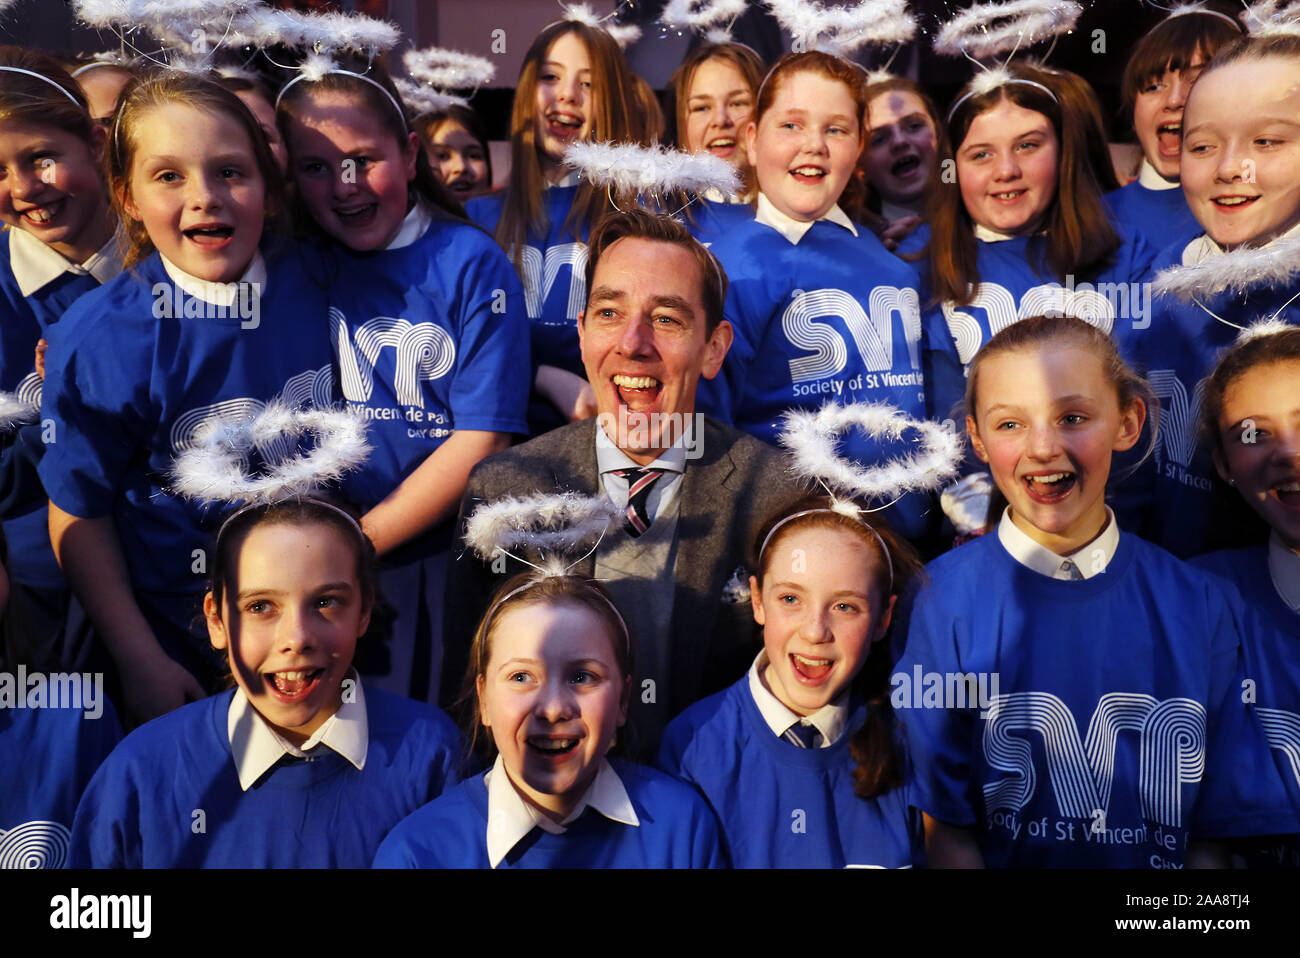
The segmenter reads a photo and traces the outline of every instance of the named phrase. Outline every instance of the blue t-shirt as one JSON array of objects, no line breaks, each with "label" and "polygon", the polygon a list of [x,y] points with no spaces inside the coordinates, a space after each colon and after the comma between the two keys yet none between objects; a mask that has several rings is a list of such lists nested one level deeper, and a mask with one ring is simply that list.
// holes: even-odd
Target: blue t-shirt
[{"label": "blue t-shirt", "polygon": [[[0,790],[0,868],[60,868],[66,864],[71,829],[78,802],[96,770],[121,739],[121,729],[112,706],[101,690],[97,709],[64,707],[16,708],[9,704],[0,708],[0,768],[7,769],[5,785]],[[30,677],[22,694],[31,692]]]},{"label": "blue t-shirt", "polygon": [[[46,336],[71,305],[84,294],[100,287],[99,281],[90,275],[66,272],[24,297],[11,267],[10,230],[0,233],[0,391],[17,394],[18,398],[39,407],[42,384],[34,365],[35,348],[39,339]],[[65,582],[51,546],[48,531],[48,506],[42,503],[23,503],[24,513],[16,511],[5,517],[3,525],[9,560],[7,570],[13,580],[22,584],[45,588],[60,588]],[[0,470],[31,468],[26,459],[9,457],[11,436],[2,436],[0,440],[4,447],[0,457]]]},{"label": "blue t-shirt", "polygon": [[1155,250],[1172,243],[1185,244],[1204,231],[1188,207],[1184,192],[1180,187],[1162,190],[1151,189],[1134,180],[1123,187],[1105,194],[1104,199],[1118,224],[1126,233],[1143,237]]},{"label": "blue t-shirt", "polygon": [[[531,335],[531,355],[533,367],[548,365],[568,370],[585,379],[577,331],[577,315],[586,308],[587,295],[585,273],[588,251],[583,237],[590,224],[578,223],[576,233],[564,227],[579,186],[554,186],[544,190],[544,204],[547,227],[544,236],[528,230],[521,258],[523,288]],[[505,190],[470,200],[465,207],[469,219],[493,235],[505,205]],[[513,250],[505,252],[514,261]]]},{"label": "blue t-shirt", "polygon": [[[1235,342],[1240,330],[1227,323],[1243,326],[1274,315],[1297,292],[1294,283],[1198,298],[1205,307],[1169,296],[1153,297],[1150,324],[1142,328],[1117,327],[1116,338],[1126,361],[1147,378],[1160,402],[1159,430],[1153,455],[1124,486],[1133,503],[1128,516],[1140,522],[1134,530],[1176,555],[1184,558],[1217,548],[1250,545],[1257,527],[1220,521],[1236,504],[1236,495],[1216,482],[1210,451],[1199,440],[1199,422],[1204,383],[1222,353]],[[1181,263],[1182,246],[1162,250],[1151,272]],[[1300,310],[1292,303],[1279,317],[1293,323]],[[1207,309],[1227,322],[1215,320]]]},{"label": "blue t-shirt", "polygon": [[323,744],[312,750],[311,759],[284,758],[245,792],[241,789],[226,725],[233,690],[190,704],[150,722],[131,733],[97,771],[78,808],[72,832],[71,866],[100,868],[293,867],[368,867],[382,838],[400,820],[456,782],[459,735],[449,719],[437,708],[367,687],[365,697],[369,742],[363,770]]},{"label": "blue t-shirt", "polygon": [[[981,347],[996,333],[1022,319],[1042,314],[1064,314],[1076,316],[1117,335],[1123,325],[1149,322],[1150,294],[1143,281],[1157,252],[1139,237],[1126,236],[1108,264],[1086,275],[1066,277],[1052,275],[1044,256],[1043,236],[1024,236],[993,242],[977,239],[977,269],[980,281],[971,304],[959,306],[947,301],[934,308],[942,313],[962,364],[967,367]],[[900,253],[923,249],[929,241],[929,225],[923,225],[899,248]],[[917,259],[927,303],[931,298],[928,259]]]},{"label": "blue t-shirt", "polygon": [[[196,550],[209,550],[208,510],[169,493],[169,473],[176,456],[215,419],[244,419],[278,397],[292,406],[330,405],[336,393],[332,354],[326,335],[328,308],[324,290],[308,278],[298,254],[290,247],[267,262],[268,278],[260,297],[227,310],[181,294],[155,253],[139,266],[78,300],[55,330],[49,351],[41,414],[52,434],[38,472],[52,501],[64,511],[83,518],[112,517],[128,563],[133,587],[142,592],[178,596],[204,591],[208,566]],[[282,442],[259,452],[272,459],[296,452]]]},{"label": "blue t-shirt", "polygon": [[361,254],[338,249],[337,274],[330,288],[330,337],[339,365],[343,397],[370,422],[369,439],[373,449],[364,466],[345,481],[346,494],[367,509],[382,501],[457,429],[524,433],[530,372],[524,297],[517,278],[499,247],[476,227],[436,219],[420,239],[400,249]]},{"label": "blue t-shirt", "polygon": [[1294,833],[1300,833],[1300,615],[1287,606],[1272,583],[1267,545],[1204,554],[1191,561],[1195,566],[1234,583],[1254,617],[1243,633],[1246,677],[1254,683],[1256,709],[1296,817],[1289,840],[1271,843],[1266,855],[1274,863],[1300,868],[1300,842]]},{"label": "blue t-shirt", "polygon": [[699,242],[707,246],[724,237],[735,227],[754,218],[754,209],[752,204],[719,202],[698,196],[689,209],[678,217]]},{"label": "blue t-shirt", "polygon": [[[1292,817],[1262,733],[1242,699],[1241,610],[1217,581],[1135,536],[1124,535],[1104,572],[1082,581],[1061,581],[1034,572],[1010,557],[994,532],[933,560],[927,567],[929,584],[912,596],[905,652],[895,668],[893,702],[908,733],[920,807],[940,822],[973,827],[989,867],[1163,867],[1183,865],[1189,836],[1210,839],[1274,833]],[[982,701],[971,702],[971,679],[980,684]]]},{"label": "blue t-shirt", "polygon": [[[831,221],[816,221],[796,245],[773,228],[752,219],[736,225],[711,246],[730,279],[724,314],[734,329],[734,340],[718,377],[700,381],[696,408],[765,441],[776,442],[783,412],[793,409],[818,409],[826,403],[885,402],[917,420],[930,417],[934,409],[931,382],[952,383],[961,378],[951,344],[941,323],[923,325],[915,270],[889,253],[871,232],[861,227],[857,236]],[[907,537],[923,536],[936,509],[930,496],[910,494],[883,513]],[[840,443],[844,454],[859,463],[871,463],[900,454],[902,444],[879,444],[854,430]]]},{"label": "blue t-shirt", "polygon": [[906,867],[923,862],[923,834],[909,783],[871,800],[856,797],[852,781],[856,762],[849,749],[850,740],[866,719],[865,706],[856,707],[841,737],[828,748],[803,749],[773,734],[754,702],[747,675],[733,685],[691,706],[669,724],[661,744],[658,763],[664,770],[696,786],[718,816],[729,861],[738,868],[809,867]]},{"label": "blue t-shirt", "polygon": [[[717,824],[707,805],[692,789],[657,770],[611,758],[610,763],[622,781],[640,824],[635,826],[613,821],[590,807],[558,836],[535,826],[496,867],[500,868],[713,868],[725,866],[719,844]],[[373,862],[376,868],[490,868],[487,846],[488,792],[484,774],[465,780],[397,825],[383,842]]]}]

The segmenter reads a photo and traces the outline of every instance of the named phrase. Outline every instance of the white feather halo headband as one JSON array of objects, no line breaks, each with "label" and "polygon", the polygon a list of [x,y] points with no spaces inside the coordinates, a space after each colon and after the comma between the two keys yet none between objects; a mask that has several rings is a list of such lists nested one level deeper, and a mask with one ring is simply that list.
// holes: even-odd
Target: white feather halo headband
[{"label": "white feather halo headband", "polygon": [[1251,4],[1239,15],[1243,26],[1251,36],[1289,35],[1300,34],[1300,3],[1295,0],[1258,0]]},{"label": "white feather halo headband", "polygon": [[1258,286],[1276,286],[1287,282],[1300,272],[1300,239],[1289,239],[1258,248],[1239,248],[1196,264],[1171,267],[1161,271],[1153,280],[1152,289],[1154,294],[1192,301],[1198,297],[1213,296],[1223,292],[1241,293]]},{"label": "white feather halo headband", "polygon": [[0,432],[37,420],[39,416],[39,404],[34,404],[20,393],[0,392]]},{"label": "white feather halo headband", "polygon": [[932,46],[936,52],[947,55],[957,55],[982,60],[1032,46],[1046,39],[1071,32],[1082,12],[1081,4],[1068,0],[1010,0],[1006,2],[978,3],[964,10],[943,25]]},{"label": "white feather halo headband", "polygon": [[748,0],[668,0],[659,19],[667,27],[680,30],[687,29],[704,36],[712,42],[727,42],[731,39],[730,30],[734,23],[748,8]]},{"label": "white feather halo headband", "polygon": [[711,188],[725,193],[734,193],[742,187],[739,174],[731,164],[710,154],[692,154],[661,146],[643,147],[632,144],[579,142],[572,145],[565,151],[564,162],[594,184],[606,186],[613,193],[623,195],[653,196],[660,199],[675,193],[703,193]]},{"label": "white feather halo headband", "polygon": [[[172,470],[172,491],[194,501],[261,504],[310,495],[326,483],[333,482],[364,462],[371,448],[366,439],[366,422],[350,410],[294,409],[277,401],[267,405],[255,416],[234,421],[218,420],[207,424],[196,439],[178,455]],[[315,447],[309,452],[279,461],[261,475],[251,476],[246,473],[248,456],[256,449],[271,448],[287,439],[296,441],[308,434],[316,437]]]},{"label": "white feather halo headband", "polygon": [[510,496],[478,505],[466,521],[465,539],[468,546],[484,561],[490,561],[504,555],[520,558],[518,551],[535,550],[544,554],[550,561],[546,571],[558,575],[563,568],[560,558],[596,540],[625,519],[624,511],[607,498],[569,492],[556,494],[538,494],[521,497]]},{"label": "white feather halo headband", "polygon": [[[120,38],[123,52],[119,59],[130,62],[124,52],[129,48],[137,59],[181,70],[205,70],[218,50],[243,44],[247,40],[235,23],[254,13],[261,0],[72,0],[76,17],[93,28],[111,30]],[[145,32],[161,44],[162,49],[153,53],[144,52],[127,38],[130,33]]]},{"label": "white feather halo headband", "polygon": [[1275,317],[1259,321],[1243,328],[1236,339],[1236,345],[1239,346],[1256,339],[1284,332],[1296,330],[1300,328],[1279,318]]},{"label": "white feather halo headband", "polygon": [[908,12],[905,0],[863,0],[851,6],[824,6],[815,0],[763,0],[772,15],[795,41],[794,49],[818,50],[843,57],[866,44],[895,45],[909,42],[916,33],[916,19]]},{"label": "white feather halo headband", "polygon": [[[844,406],[830,401],[818,410],[788,410],[783,417],[783,428],[778,441],[792,454],[792,472],[821,480],[833,494],[875,500],[896,500],[906,494],[934,490],[956,474],[963,454],[962,439],[950,428],[935,422],[912,419],[894,406],[884,403],[858,403]],[[900,441],[908,429],[920,433],[922,447],[918,452],[865,468],[845,459],[836,450],[836,436],[850,428],[856,428],[872,437]]]},{"label": "white feather halo headband", "polygon": [[402,78],[394,78],[393,82],[404,102],[417,115],[443,113],[453,106],[468,107],[470,102],[462,97],[443,93],[430,87],[421,85]]},{"label": "white feather halo headband", "polygon": [[452,50],[436,48],[406,50],[402,58],[403,66],[414,81],[441,91],[460,89],[476,89],[492,81],[496,71],[495,65],[487,58]]}]

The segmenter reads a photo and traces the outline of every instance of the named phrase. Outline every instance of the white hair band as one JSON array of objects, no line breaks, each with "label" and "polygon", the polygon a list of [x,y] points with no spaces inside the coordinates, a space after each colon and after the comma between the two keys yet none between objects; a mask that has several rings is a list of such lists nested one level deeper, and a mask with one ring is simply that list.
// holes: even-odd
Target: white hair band
[{"label": "white hair band", "polygon": [[26,75],[41,80],[54,87],[80,109],[86,109],[72,93],[54,80],[40,73],[22,68],[10,66],[0,66],[0,71],[11,72]]},{"label": "white hair band", "polygon": [[862,521],[860,517],[854,516],[840,509],[830,508],[815,508],[801,511],[785,517],[773,525],[765,537],[761,545],[758,556],[759,569],[762,569],[762,557],[774,535],[784,526],[794,520],[808,515],[826,513],[837,515],[855,520],[864,528],[872,534],[880,548],[885,560],[889,578],[889,586],[886,594],[893,594],[894,574],[891,554],[883,539],[871,525]]},{"label": "white hair band", "polygon": [[974,96],[990,92],[1007,84],[1016,83],[1030,85],[1046,93],[1051,99],[1059,104],[1059,99],[1048,87],[1035,81],[1022,78],[1012,77],[1004,80],[996,86],[986,90],[976,89],[971,89],[954,102],[948,113],[947,122],[951,122],[953,116],[960,105],[967,100]]},{"label": "white hair band", "polygon": [[[334,68],[325,71],[325,75],[334,74],[352,77],[363,81],[373,86],[381,92],[392,105],[401,119],[403,130],[408,129],[405,112],[400,104],[384,86],[371,78],[355,72],[339,68]],[[307,78],[306,74],[300,72],[281,88],[275,100],[273,108],[278,110],[281,101],[288,90],[297,83]]]}]

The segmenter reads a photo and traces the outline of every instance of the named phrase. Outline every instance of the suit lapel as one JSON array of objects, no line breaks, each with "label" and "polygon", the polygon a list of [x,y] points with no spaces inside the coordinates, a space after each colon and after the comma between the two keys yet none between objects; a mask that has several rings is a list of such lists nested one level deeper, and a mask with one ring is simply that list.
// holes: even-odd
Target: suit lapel
[{"label": "suit lapel", "polygon": [[[591,496],[600,496],[604,494],[597,460],[595,444],[595,429],[599,428],[597,419],[591,419],[586,428],[569,430],[568,440],[552,465],[553,488],[559,490],[570,490]],[[595,561],[594,554],[583,559],[571,570],[574,574],[590,578],[594,577]]]}]

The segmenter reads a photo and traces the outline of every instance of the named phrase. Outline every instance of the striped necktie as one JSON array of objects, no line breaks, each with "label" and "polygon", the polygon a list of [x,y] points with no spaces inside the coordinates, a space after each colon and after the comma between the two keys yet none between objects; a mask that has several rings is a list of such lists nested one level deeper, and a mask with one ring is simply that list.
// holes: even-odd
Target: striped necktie
[{"label": "striped necktie", "polygon": [[1068,580],[1075,581],[1083,580],[1084,576],[1074,561],[1070,559],[1065,559],[1062,564],[1060,570]]},{"label": "striped necktie", "polygon": [[815,726],[798,722],[789,727],[786,731],[784,737],[793,744],[806,749],[815,749],[820,747],[821,733]]},{"label": "striped necktie", "polygon": [[629,482],[625,529],[631,537],[636,538],[645,533],[651,524],[648,512],[648,497],[653,487],[665,470],[646,468],[616,469],[615,474]]}]

